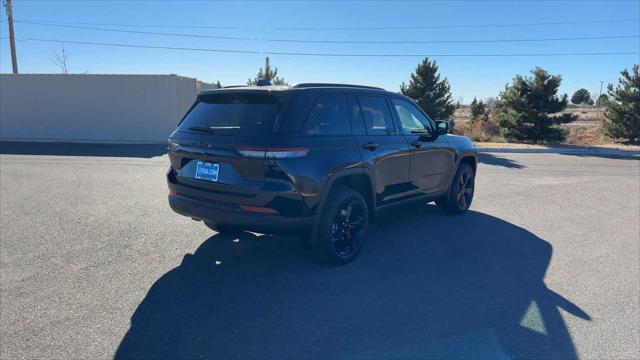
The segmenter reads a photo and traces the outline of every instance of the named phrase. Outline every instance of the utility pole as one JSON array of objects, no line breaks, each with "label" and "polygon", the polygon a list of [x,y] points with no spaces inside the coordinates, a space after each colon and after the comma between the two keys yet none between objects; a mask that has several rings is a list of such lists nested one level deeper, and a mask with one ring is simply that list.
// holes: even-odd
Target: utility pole
[{"label": "utility pole", "polygon": [[[601,85],[600,83],[600,90],[598,98],[596,102],[597,104],[598,99],[599,101],[602,94],[603,81],[600,81]],[[599,104],[598,107],[600,106]]]},{"label": "utility pole", "polygon": [[15,41],[13,22],[12,5],[11,0],[4,0],[4,7],[5,7],[8,20],[10,45],[12,64],[12,68],[13,74],[18,74],[18,69],[16,52]]}]

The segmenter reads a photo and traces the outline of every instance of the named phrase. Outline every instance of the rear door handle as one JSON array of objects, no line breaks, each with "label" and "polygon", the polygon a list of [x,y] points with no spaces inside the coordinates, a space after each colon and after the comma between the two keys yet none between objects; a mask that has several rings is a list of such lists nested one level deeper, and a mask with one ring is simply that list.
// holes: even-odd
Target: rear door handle
[{"label": "rear door handle", "polygon": [[419,140],[415,140],[410,142],[411,145],[417,148],[421,147],[422,143],[423,142]]},{"label": "rear door handle", "polygon": [[362,144],[362,147],[371,151],[375,150],[378,146],[378,144],[376,143],[370,142],[366,142],[368,143]]}]

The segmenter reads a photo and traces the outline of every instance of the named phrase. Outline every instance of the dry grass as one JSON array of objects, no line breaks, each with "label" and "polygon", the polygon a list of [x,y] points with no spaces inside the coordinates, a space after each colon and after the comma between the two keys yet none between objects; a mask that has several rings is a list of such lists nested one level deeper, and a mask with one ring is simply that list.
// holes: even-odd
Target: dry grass
[{"label": "dry grass", "polygon": [[474,121],[468,120],[457,121],[454,117],[455,122],[454,133],[467,136],[474,141],[481,142],[505,142],[505,139],[500,134],[500,127],[495,122],[493,112],[490,112],[487,121],[479,120]]},{"label": "dry grass", "polygon": [[601,123],[604,117],[604,108],[598,108],[579,106],[574,107],[567,107],[562,113],[568,113],[579,116],[577,120],[571,123],[578,126],[587,125],[596,125],[599,123]]},{"label": "dry grass", "polygon": [[494,122],[471,121],[470,121],[455,125],[454,133],[466,136],[477,142],[505,142],[505,139],[500,134],[500,128]]},{"label": "dry grass", "polygon": [[[596,126],[600,124],[604,117],[604,108],[595,108],[588,106],[571,106],[573,107],[568,107],[561,113],[568,113],[579,116],[577,120],[567,125],[569,126]],[[452,117],[456,124],[472,120],[469,106],[456,109]]]},{"label": "dry grass", "polygon": [[568,134],[565,143],[571,145],[585,145],[589,146],[598,145],[612,144],[615,142],[606,136],[603,131],[601,122],[600,122],[594,126],[572,126],[568,128]]},{"label": "dry grass", "polygon": [[[563,144],[588,146],[599,145],[616,144],[613,140],[605,136],[602,130],[602,122],[604,118],[603,109],[588,107],[577,106],[575,107],[567,107],[563,113],[568,113],[578,116],[577,120],[561,126],[568,130],[568,135]],[[455,123],[455,133],[468,136],[474,141],[485,142],[506,142],[499,134],[499,128],[496,124],[492,122],[492,116],[488,123],[476,122],[471,121],[470,109],[467,107],[457,109],[452,118]]]},{"label": "dry grass", "polygon": [[452,119],[455,123],[457,125],[471,120],[471,115],[469,106],[464,108],[460,108],[456,109],[452,117]]}]

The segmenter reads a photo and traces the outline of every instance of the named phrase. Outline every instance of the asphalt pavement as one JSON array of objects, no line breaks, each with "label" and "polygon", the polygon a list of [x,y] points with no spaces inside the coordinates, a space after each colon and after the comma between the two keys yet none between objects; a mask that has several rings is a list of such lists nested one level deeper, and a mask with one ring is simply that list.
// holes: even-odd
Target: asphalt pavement
[{"label": "asphalt pavement", "polygon": [[147,149],[140,157],[101,152],[95,156],[0,155],[0,359],[29,358],[351,358],[523,358],[640,359],[640,160],[629,158],[551,154],[482,154],[472,210],[461,216],[445,216],[436,206],[420,204],[388,212],[378,219],[358,260],[345,266],[332,267],[317,263],[291,238],[244,234],[236,238],[216,234],[202,224],[175,214],[167,207],[165,178],[167,158]]}]

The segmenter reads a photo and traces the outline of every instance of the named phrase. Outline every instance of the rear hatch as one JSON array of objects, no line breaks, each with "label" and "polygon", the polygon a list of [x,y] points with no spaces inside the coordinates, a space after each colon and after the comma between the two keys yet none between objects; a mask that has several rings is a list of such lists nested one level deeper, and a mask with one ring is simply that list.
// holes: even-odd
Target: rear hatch
[{"label": "rear hatch", "polygon": [[273,138],[275,127],[285,108],[287,97],[284,92],[252,91],[229,91],[223,91],[200,95],[169,140],[169,155],[172,168],[169,180],[181,185],[206,192],[196,192],[205,197],[221,194],[240,196],[249,196],[261,187],[265,177],[265,164],[264,149],[268,148]]}]

